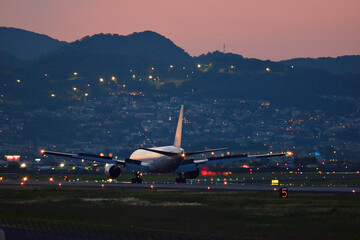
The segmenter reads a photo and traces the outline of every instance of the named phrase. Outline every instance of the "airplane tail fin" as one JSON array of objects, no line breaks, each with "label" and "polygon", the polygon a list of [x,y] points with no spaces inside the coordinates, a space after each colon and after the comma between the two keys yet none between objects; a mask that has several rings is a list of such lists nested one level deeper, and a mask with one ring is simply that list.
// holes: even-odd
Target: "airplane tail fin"
[{"label": "airplane tail fin", "polygon": [[180,148],[181,146],[182,127],[183,117],[183,111],[184,105],[181,105],[179,117],[176,131],[174,143],[174,146]]}]

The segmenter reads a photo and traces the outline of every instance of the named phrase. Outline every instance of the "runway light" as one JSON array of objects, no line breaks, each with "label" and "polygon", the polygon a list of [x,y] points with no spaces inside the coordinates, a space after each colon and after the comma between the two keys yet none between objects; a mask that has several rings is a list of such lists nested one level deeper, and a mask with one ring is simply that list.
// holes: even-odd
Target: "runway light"
[{"label": "runway light", "polygon": [[152,185],[149,187],[152,189],[154,189],[154,186]]},{"label": "runway light", "polygon": [[23,182],[20,183],[22,187],[24,184],[24,182]]},{"label": "runway light", "polygon": [[42,150],[40,151],[42,155],[43,154],[45,153],[45,150]]},{"label": "runway light", "polygon": [[210,190],[210,186],[209,187],[208,185],[207,190]]},{"label": "runway light", "polygon": [[26,168],[26,163],[21,163],[20,166],[20,168]]},{"label": "runway light", "polygon": [[28,178],[27,177],[23,177],[22,180],[23,182],[24,180],[24,182],[28,180]]},{"label": "runway light", "polygon": [[227,185],[229,183],[225,181],[224,184],[225,185]]},{"label": "runway light", "polygon": [[55,180],[52,178],[49,179],[50,183],[51,182]]},{"label": "runway light", "polygon": [[60,188],[62,185],[61,183],[58,184]]},{"label": "runway light", "polygon": [[3,177],[0,177],[0,181],[3,180]]},{"label": "runway light", "polygon": [[65,166],[65,164],[64,163],[60,163],[60,165],[59,165],[61,168]]},{"label": "runway light", "polygon": [[102,184],[101,187],[104,188],[104,184]]},{"label": "runway light", "polygon": [[286,157],[292,157],[293,156],[293,152],[289,151],[287,152],[286,153]]},{"label": "runway light", "polygon": [[356,193],[355,188],[354,190],[353,188],[352,193]]}]

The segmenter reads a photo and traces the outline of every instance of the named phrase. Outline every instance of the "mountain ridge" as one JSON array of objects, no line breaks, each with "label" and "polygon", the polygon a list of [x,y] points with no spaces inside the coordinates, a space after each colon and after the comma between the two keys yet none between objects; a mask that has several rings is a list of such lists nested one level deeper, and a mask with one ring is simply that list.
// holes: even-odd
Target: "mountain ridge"
[{"label": "mountain ridge", "polygon": [[336,74],[359,73],[360,73],[360,55],[343,55],[345,56],[331,57],[307,58],[296,58],[280,61],[280,63],[297,67],[314,68],[321,69],[328,72]]},{"label": "mountain ridge", "polygon": [[0,49],[22,60],[29,60],[33,59],[42,55],[53,51],[62,46],[67,44],[67,42],[58,40],[50,37],[44,34],[41,34],[17,28],[7,27],[0,27]]}]

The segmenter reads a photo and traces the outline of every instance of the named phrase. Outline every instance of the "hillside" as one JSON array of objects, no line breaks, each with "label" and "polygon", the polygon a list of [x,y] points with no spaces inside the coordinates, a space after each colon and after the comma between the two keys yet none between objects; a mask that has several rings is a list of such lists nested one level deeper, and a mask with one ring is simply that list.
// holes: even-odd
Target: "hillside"
[{"label": "hillside", "polygon": [[344,56],[333,58],[329,57],[315,58],[297,58],[283,61],[279,62],[289,66],[292,65],[296,67],[311,68],[321,69],[328,72],[336,74],[356,73],[360,73],[360,55],[352,55],[350,56]]},{"label": "hillside", "polygon": [[[6,53],[2,54],[0,61],[4,71],[0,71],[0,77],[4,83],[0,88],[0,92],[5,96],[2,102],[3,106],[11,108],[16,105],[34,108],[60,107],[72,103],[98,98],[102,98],[123,91],[136,91],[144,93],[148,96],[156,96],[169,97],[174,96],[198,99],[211,97],[222,98],[235,98],[259,100],[266,100],[278,106],[285,107],[295,107],[299,109],[322,109],[335,114],[345,111],[350,112],[357,110],[353,99],[360,98],[360,74],[338,75],[339,72],[346,72],[347,66],[356,66],[358,62],[358,56],[329,59],[336,67],[336,73],[316,68],[303,66],[298,65],[293,62],[277,62],[246,58],[236,54],[217,52],[210,53],[195,57],[189,56],[185,51],[163,36],[154,32],[147,31],[124,36],[113,34],[99,34],[79,40],[42,55],[35,59],[29,60],[20,68],[10,71],[5,71],[19,65],[20,61]],[[56,93],[56,98],[46,101],[52,93]],[[20,42],[18,38],[13,42]]]},{"label": "hillside", "polygon": [[185,63],[193,61],[192,60],[191,56],[182,49],[174,44],[172,41],[157,33],[150,31],[144,31],[146,32],[135,33],[125,36],[114,34],[98,34],[91,36],[87,36],[64,47],[59,51],[80,51],[98,54],[111,54],[128,55],[144,57],[151,59]]},{"label": "hillside", "polygon": [[23,61],[11,55],[4,51],[0,50],[0,70],[12,69],[15,68],[19,67],[23,65]]},{"label": "hillside", "polygon": [[24,60],[29,59],[33,59],[41,55],[52,52],[62,46],[66,45],[68,43],[57,40],[45,35],[36,33],[33,32],[15,28],[0,27],[0,49],[20,59]]}]

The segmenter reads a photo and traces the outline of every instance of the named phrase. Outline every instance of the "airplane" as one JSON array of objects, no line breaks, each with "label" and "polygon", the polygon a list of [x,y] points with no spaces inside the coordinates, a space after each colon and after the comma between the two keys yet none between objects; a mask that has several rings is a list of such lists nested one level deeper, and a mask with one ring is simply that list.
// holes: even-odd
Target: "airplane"
[{"label": "airplane", "polygon": [[121,176],[122,168],[126,168],[134,173],[134,178],[132,178],[132,183],[142,183],[141,173],[167,173],[172,172],[176,173],[179,177],[175,179],[175,183],[186,183],[186,179],[196,179],[199,175],[199,167],[202,165],[223,164],[222,163],[238,161],[249,159],[254,159],[287,156],[291,156],[292,152],[282,153],[277,153],[254,155],[243,154],[227,155],[219,157],[214,156],[196,160],[187,158],[190,156],[206,153],[226,150],[227,148],[210,149],[188,152],[181,148],[182,128],[184,106],[181,105],[174,141],[173,145],[167,146],[147,148],[142,147],[134,151],[129,158],[121,159],[114,159],[113,157],[87,153],[78,153],[76,154],[41,150],[41,153],[45,155],[52,155],[99,162],[106,164],[105,169],[105,174],[108,178],[115,179]]}]

